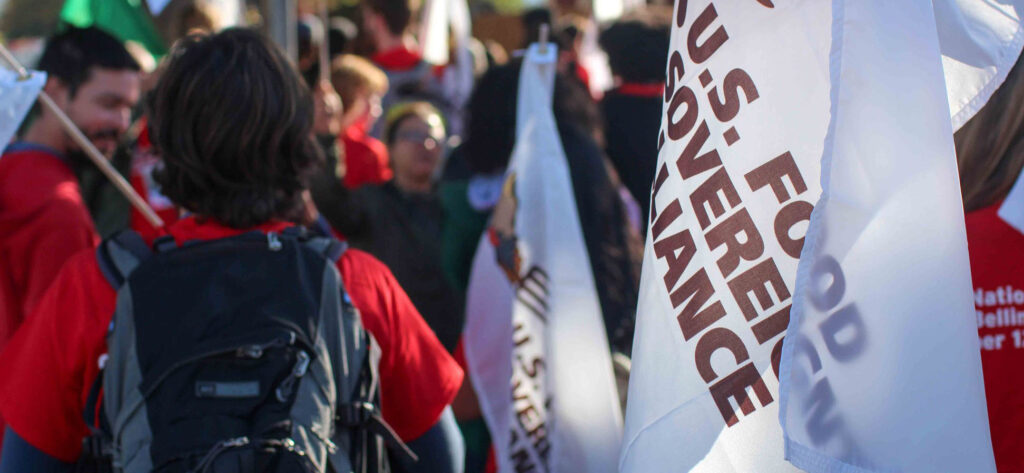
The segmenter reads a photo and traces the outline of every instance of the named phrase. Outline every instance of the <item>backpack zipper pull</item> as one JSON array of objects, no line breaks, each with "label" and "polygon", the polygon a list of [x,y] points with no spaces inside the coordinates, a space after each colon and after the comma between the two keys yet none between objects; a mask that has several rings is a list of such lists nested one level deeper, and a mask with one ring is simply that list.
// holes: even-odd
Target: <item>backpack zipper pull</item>
[{"label": "backpack zipper pull", "polygon": [[244,436],[231,439],[224,440],[214,445],[201,460],[193,472],[206,472],[216,458],[227,449],[247,446],[250,442],[249,438]]},{"label": "backpack zipper pull", "polygon": [[239,347],[236,351],[236,357],[241,358],[246,358],[257,359],[261,358],[266,350],[270,348],[290,346],[295,344],[297,337],[296,332],[288,332],[288,336],[275,338],[269,342],[261,344],[255,344]]},{"label": "backpack zipper pull", "polygon": [[278,251],[282,249],[282,244],[277,234],[273,232],[269,232],[267,235],[268,244],[268,248],[272,251]]},{"label": "backpack zipper pull", "polygon": [[296,383],[306,372],[310,363],[310,356],[304,351],[299,351],[297,355],[297,360],[290,375],[286,378],[276,390],[276,397],[281,402],[286,402],[292,393]]}]

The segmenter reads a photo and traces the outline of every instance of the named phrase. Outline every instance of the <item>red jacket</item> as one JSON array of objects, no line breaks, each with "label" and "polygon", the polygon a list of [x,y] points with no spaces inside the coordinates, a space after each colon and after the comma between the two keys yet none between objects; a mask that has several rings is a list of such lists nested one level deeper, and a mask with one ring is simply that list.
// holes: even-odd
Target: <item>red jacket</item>
[{"label": "red jacket", "polygon": [[345,188],[354,189],[365,184],[381,184],[390,180],[393,174],[389,164],[389,160],[387,148],[381,141],[369,136],[361,126],[353,125],[346,129],[340,138],[344,148],[344,155],[346,171],[344,182]]}]

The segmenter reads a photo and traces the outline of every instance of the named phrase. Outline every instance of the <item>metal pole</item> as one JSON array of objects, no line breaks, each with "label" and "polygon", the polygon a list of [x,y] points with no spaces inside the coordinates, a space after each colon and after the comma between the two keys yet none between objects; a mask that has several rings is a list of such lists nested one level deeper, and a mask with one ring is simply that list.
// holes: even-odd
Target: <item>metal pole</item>
[{"label": "metal pole", "polygon": [[297,64],[298,58],[297,13],[296,0],[261,0],[266,30],[270,38],[282,48],[293,62]]},{"label": "metal pole", "polygon": [[322,26],[323,35],[319,51],[319,75],[321,82],[330,83],[329,34],[329,20],[327,0],[319,0],[319,15]]},{"label": "metal pole", "polygon": [[[38,98],[41,103],[56,116],[64,129],[71,137],[84,151],[87,156],[130,202],[135,208],[141,212],[148,222],[157,228],[163,227],[164,223],[143,198],[139,196],[127,181],[117,172],[103,155],[56,104],[45,91],[41,91]],[[29,77],[29,73],[6,48],[3,44],[0,44],[0,56],[23,78]]]}]

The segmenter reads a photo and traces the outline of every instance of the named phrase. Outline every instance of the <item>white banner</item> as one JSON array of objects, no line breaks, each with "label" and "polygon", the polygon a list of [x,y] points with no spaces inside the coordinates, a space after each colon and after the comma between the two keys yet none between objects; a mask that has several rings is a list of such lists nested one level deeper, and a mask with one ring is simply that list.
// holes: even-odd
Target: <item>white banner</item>
[{"label": "white banner", "polygon": [[[794,293],[805,294],[796,277],[812,210],[821,195],[823,146],[831,119],[846,141],[843,157],[827,161],[838,177],[829,204],[816,214],[830,239],[818,249],[828,248],[846,278],[844,297],[819,315],[804,311],[809,341],[785,345],[790,352],[820,354],[821,366],[804,377],[806,393],[794,390],[786,421],[790,459],[802,445],[809,451],[799,465],[812,471],[859,471],[856,466],[890,471],[954,471],[947,465],[971,465],[967,471],[985,471],[991,464],[977,344],[969,296],[971,290],[949,117],[969,117],[980,108],[1016,57],[990,68],[962,53],[940,58],[931,2],[888,2],[887,13],[853,29],[864,64],[842,66],[867,70],[841,82],[829,71],[834,22],[830,2],[805,0],[679,1],[676,5],[657,168],[642,279],[621,468],[623,472],[669,471],[768,472],[797,470],[783,458],[785,449],[779,413],[779,367]],[[907,406],[909,393],[926,400],[896,418],[916,420],[924,406],[936,420],[916,426],[878,417]],[[941,66],[952,56],[972,67],[956,67],[947,102]],[[855,296],[865,339],[854,362],[858,339],[847,306]],[[857,461],[836,444],[844,433],[836,424],[857,435]],[[958,421],[975,437],[945,450]],[[858,105],[830,114],[830,89]],[[980,9],[1011,8],[973,5],[969,0],[937,0],[935,10],[970,3],[978,19]],[[955,34],[947,34],[942,49],[962,47]],[[874,8],[880,1],[858,2],[858,8]],[[937,365],[953,377],[936,379]],[[840,352],[845,372],[828,349]],[[899,446],[924,441],[904,454]],[[934,459],[914,464],[926,450]],[[914,56],[908,65],[890,58]],[[807,370],[805,358],[795,357],[800,369]],[[950,455],[960,455],[956,462],[940,463]],[[921,27],[922,10],[932,19]],[[887,438],[890,451],[876,444]],[[891,127],[876,140],[881,126]]]},{"label": "white banner", "polygon": [[1003,81],[1020,54],[1024,39],[1024,26],[1021,21],[1024,11],[1024,0],[1002,0],[995,2],[976,0],[932,0],[938,34],[948,98],[954,131],[958,129],[980,109]]},{"label": "white banner", "polygon": [[30,71],[31,75],[26,79],[20,79],[17,73],[11,70],[0,67],[0,152],[8,145],[14,136],[29,110],[30,110],[46,81],[46,74],[38,71]]},{"label": "white banner", "polygon": [[449,34],[453,37],[455,49],[459,50],[468,47],[468,41],[471,36],[471,18],[466,0],[425,0],[418,37],[424,60],[432,64],[441,65],[448,64],[450,47]]},{"label": "white banner", "polygon": [[467,299],[467,324],[464,342],[470,373],[492,435],[500,472],[568,472],[614,473],[621,440],[621,418],[605,329],[576,208],[568,167],[551,108],[556,53],[553,45],[542,55],[534,44],[525,57],[519,83],[517,140],[509,167],[505,189],[475,257]]},{"label": "white banner", "polygon": [[814,472],[878,472],[995,471],[988,421],[957,166],[935,17],[930,0],[834,0],[830,72],[832,116],[822,161],[822,197],[814,209],[798,273],[793,310],[782,357],[780,417],[786,436],[786,457],[796,466]]},{"label": "white banner", "polygon": [[774,8],[757,2],[704,1],[677,1],[668,69],[659,161],[652,197],[652,213],[646,246],[634,346],[621,467],[622,472],[674,471],[739,472],[795,471],[783,458],[782,430],[779,424],[777,369],[803,237],[812,208],[819,195],[819,162],[828,122],[830,11],[828,1],[775,2]]}]

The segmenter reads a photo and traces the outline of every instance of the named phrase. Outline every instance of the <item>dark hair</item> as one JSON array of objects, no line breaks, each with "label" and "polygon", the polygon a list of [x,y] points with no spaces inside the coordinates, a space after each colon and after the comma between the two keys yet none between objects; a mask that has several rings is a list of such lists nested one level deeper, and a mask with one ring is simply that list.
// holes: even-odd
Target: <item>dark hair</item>
[{"label": "dark hair", "polygon": [[388,29],[392,34],[399,35],[403,34],[410,24],[413,10],[410,0],[365,0],[367,7],[382,16]]},{"label": "dark hair", "polygon": [[140,71],[140,66],[126,49],[121,41],[108,33],[96,27],[80,28],[69,25],[65,30],[49,38],[44,51],[38,63],[37,68],[60,80],[67,86],[72,97],[76,94],[79,88],[90,79],[93,68]]},{"label": "dark hair", "polygon": [[[472,172],[486,174],[504,169],[508,162],[515,143],[518,81],[522,62],[517,60],[506,65],[492,68],[479,79],[469,102],[468,109],[467,138],[464,144],[466,163]],[[555,78],[553,97],[553,109],[556,121],[560,127],[574,127],[591,137],[601,131],[601,121],[599,111],[589,94],[577,80],[560,73]]]},{"label": "dark hair", "polygon": [[247,228],[276,218],[295,220],[302,208],[301,193],[309,176],[324,159],[312,135],[313,104],[310,92],[283,52],[262,35],[252,30],[233,28],[214,35],[190,36],[180,41],[171,52],[166,70],[148,99],[151,139],[165,166],[155,177],[167,197],[187,210],[234,228]]},{"label": "dark hair", "polygon": [[327,31],[329,50],[329,54],[332,59],[338,55],[348,52],[351,46],[358,34],[358,28],[354,22],[344,17],[334,17],[330,19],[328,31]]},{"label": "dark hair", "polygon": [[1024,56],[1022,54],[1009,72],[1005,80],[981,109],[954,134],[964,209],[967,213],[992,205],[1006,198],[1024,167]]},{"label": "dark hair", "polygon": [[600,34],[599,41],[600,46],[607,54],[610,67],[614,75],[622,77],[625,81],[647,83],[665,81],[667,61],[670,45],[670,31],[668,27],[652,24],[648,21],[635,19],[616,22]]}]

